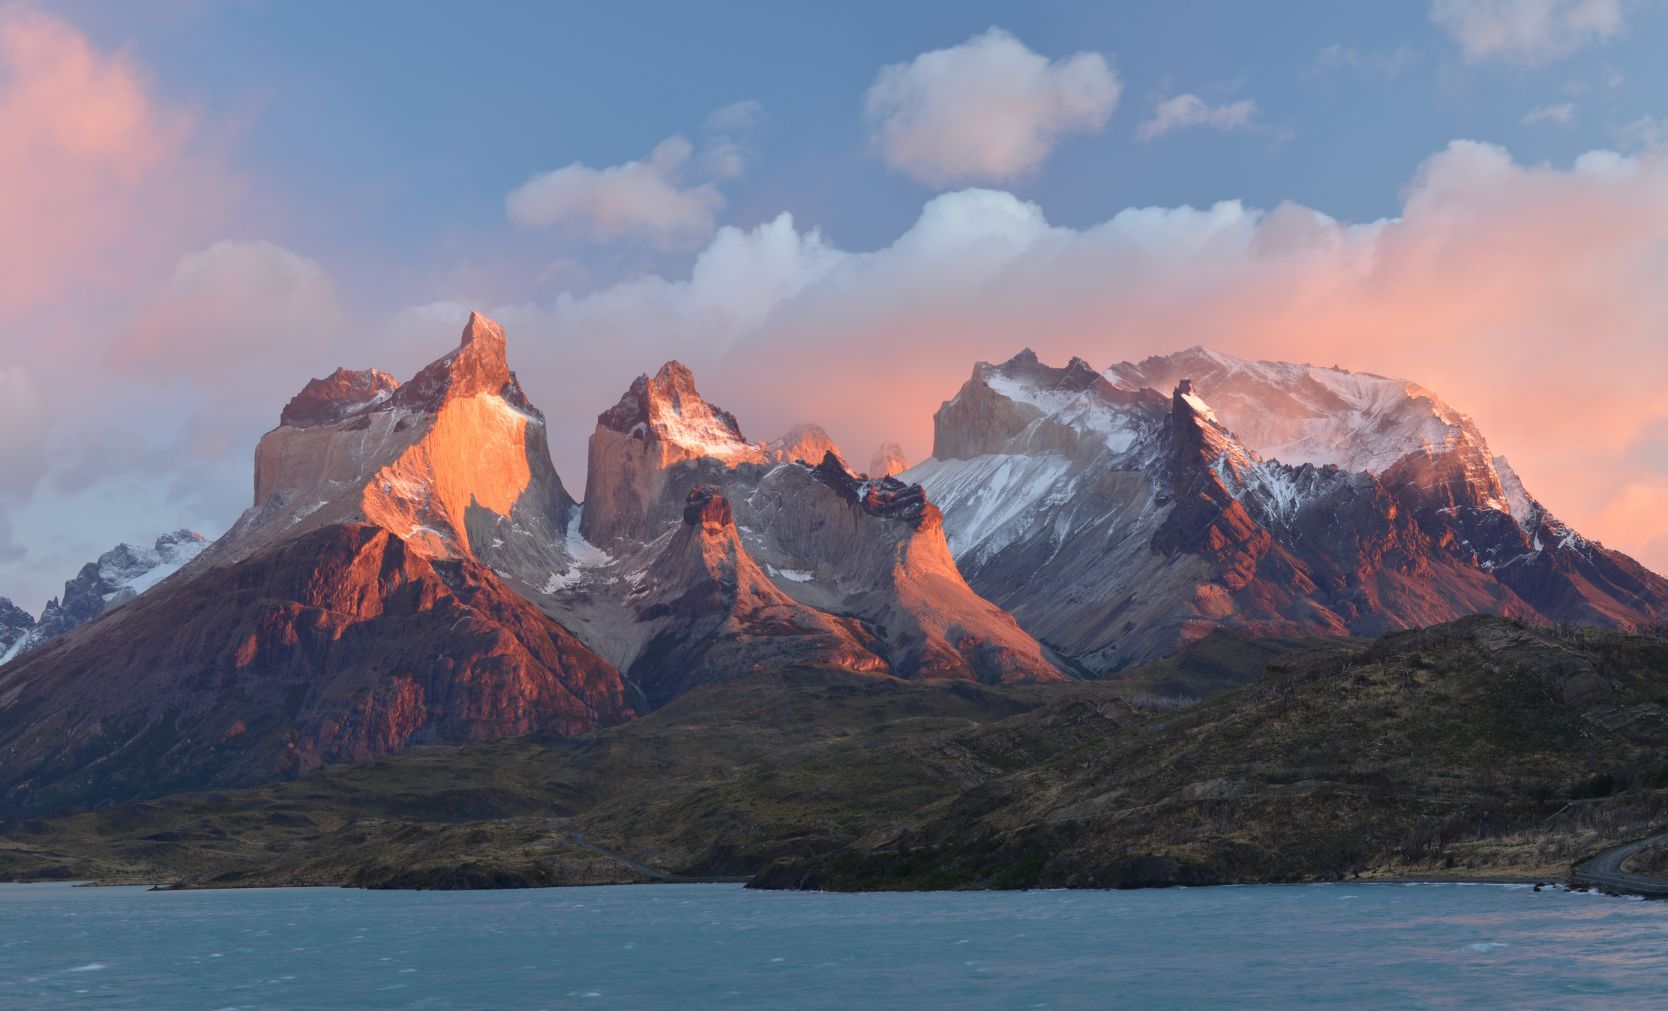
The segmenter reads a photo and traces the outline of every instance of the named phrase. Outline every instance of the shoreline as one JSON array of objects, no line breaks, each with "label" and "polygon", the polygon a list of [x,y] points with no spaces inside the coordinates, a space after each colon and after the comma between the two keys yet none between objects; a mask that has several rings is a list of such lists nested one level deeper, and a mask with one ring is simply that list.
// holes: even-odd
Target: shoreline
[{"label": "shoreline", "polygon": [[[995,889],[985,888],[839,890],[830,894],[893,894],[1018,891],[1160,891],[1172,889],[1213,889],[1217,888],[1382,885],[1435,885],[1538,886],[1543,889],[1560,888],[1570,891],[1596,890],[1574,884],[1570,877],[1554,878],[1532,875],[1492,874],[1477,876],[1451,875],[1421,876],[1383,876],[1303,881],[1246,881],[1206,884],[1146,886],[1133,888],[1074,888]],[[0,885],[57,885],[80,888],[140,888],[150,892],[238,891],[302,888],[424,892],[520,891],[655,885],[728,885],[747,890],[748,879],[710,880],[655,880],[582,883],[493,888],[372,888],[342,883],[189,883],[156,880],[92,879],[40,879],[4,881]],[[815,889],[755,889],[759,891],[828,891]]]}]

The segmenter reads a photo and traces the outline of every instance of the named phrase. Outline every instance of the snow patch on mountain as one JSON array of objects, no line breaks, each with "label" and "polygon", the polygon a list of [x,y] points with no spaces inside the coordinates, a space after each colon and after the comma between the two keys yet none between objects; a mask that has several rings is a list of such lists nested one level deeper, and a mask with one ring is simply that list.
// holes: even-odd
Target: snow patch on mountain
[{"label": "snow patch on mountain", "polygon": [[138,596],[165,580],[198,556],[209,544],[203,536],[188,530],[178,530],[161,536],[151,545],[119,544],[84,566],[73,579],[66,581],[63,595],[48,602],[35,625],[9,645],[0,659],[3,664]]}]

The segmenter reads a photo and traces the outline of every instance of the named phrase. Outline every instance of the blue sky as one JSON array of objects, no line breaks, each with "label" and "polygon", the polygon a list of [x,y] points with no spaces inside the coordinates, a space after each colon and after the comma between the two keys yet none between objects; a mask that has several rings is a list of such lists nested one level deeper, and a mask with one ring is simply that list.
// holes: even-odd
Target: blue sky
[{"label": "blue sky", "polygon": [[[131,47],[169,97],[244,125],[237,156],[294,212],[276,226],[259,218],[248,226],[286,245],[361,265],[365,299],[408,299],[425,284],[439,297],[460,263],[581,256],[600,267],[593,284],[635,269],[676,270],[677,260],[506,229],[503,195],[535,172],[574,162],[608,166],[640,157],[669,134],[696,135],[712,109],[749,98],[765,106],[747,172],[726,189],[728,222],[748,228],[786,209],[848,249],[888,243],[914,218],[931,189],[891,171],[868,149],[860,99],[879,68],[1001,26],[1043,55],[1104,52],[1124,84],[1123,95],[1102,133],[1064,139],[1044,168],[1006,187],[1045,208],[1051,221],[1080,227],[1129,206],[1205,205],[1229,197],[1265,208],[1290,199],[1352,221],[1394,215],[1412,167],[1456,136],[1499,142],[1524,161],[1560,160],[1613,143],[1616,128],[1661,109],[1668,87],[1668,6],[1635,4],[1628,31],[1549,64],[1471,63],[1418,3],[1146,4],[854,3],[835,5],[732,3],[717,9],[678,3],[547,4],[275,3],[186,4],[161,17],[148,5],[73,4],[65,7],[103,47]],[[1158,97],[1187,91],[1215,101],[1254,100],[1261,129],[1239,131],[1196,129],[1141,143],[1133,134]],[[1571,124],[1519,122],[1531,108],[1575,104]],[[528,294],[529,278],[513,278],[488,295],[510,300]]]},{"label": "blue sky", "polygon": [[[1468,411],[1566,520],[1663,568],[1668,554],[1668,407],[1661,397],[1614,398],[1610,377],[1668,383],[1668,317],[1657,268],[1667,262],[1668,3],[1657,0],[1434,0],[1430,3],[911,4],[471,4],[260,2],[67,3],[0,4],[0,125],[10,132],[13,201],[0,201],[0,266],[31,265],[27,283],[0,287],[0,591],[33,610],[77,565],[114,543],[185,524],[217,535],[247,503],[252,446],[300,383],[342,364],[408,373],[444,351],[469,307],[503,319],[524,384],[550,416],[557,467],[578,496],[589,424],[635,374],[676,355],[760,438],[799,420],[822,421],[861,460],[879,438],[897,438],[915,458],[930,451],[930,414],[979,357],[1003,357],[1024,345],[1101,364],[1204,342],[1244,355],[1318,359],[1417,379]],[[1026,143],[985,138],[957,161],[941,144],[994,123],[1031,129]],[[966,94],[1023,112],[932,111],[930,100]],[[90,154],[53,133],[65,121],[106,132]],[[898,89],[887,106],[870,97],[890,72]],[[1546,397],[1574,422],[1546,427]],[[983,55],[940,74],[933,61]]]}]

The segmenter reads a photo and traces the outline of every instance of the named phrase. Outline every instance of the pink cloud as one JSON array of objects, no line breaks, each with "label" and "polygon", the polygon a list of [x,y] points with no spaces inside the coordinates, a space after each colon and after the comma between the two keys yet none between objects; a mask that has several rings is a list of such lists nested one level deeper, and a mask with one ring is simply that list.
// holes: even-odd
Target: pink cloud
[{"label": "pink cloud", "polygon": [[17,316],[48,303],[82,282],[109,284],[112,279],[141,272],[151,255],[203,224],[207,212],[227,191],[227,180],[192,158],[193,118],[186,112],[158,103],[139,68],[127,55],[101,53],[69,22],[27,7],[0,6],[0,197],[0,317]]},{"label": "pink cloud", "polygon": [[1076,354],[1100,365],[1202,343],[1240,355],[1339,365],[1420,381],[1476,417],[1493,444],[1555,512],[1587,533],[1668,570],[1668,516],[1632,486],[1658,487],[1666,476],[1635,451],[1641,433],[1668,417],[1668,288],[1668,162],[1658,153],[1593,152],[1566,167],[1521,164],[1496,146],[1459,140],[1431,157],[1413,175],[1397,218],[1351,224],[1291,203],[1264,212],[1231,200],[1206,208],[1132,208],[1082,230],[1050,225],[1041,209],[1005,193],[976,189],[938,196],[893,244],[867,253],[839,250],[816,231],[800,232],[786,215],[750,231],[722,228],[683,281],[648,277],[549,305],[500,307],[523,380],[552,417],[552,441],[566,480],[581,481],[584,442],[597,411],[638,372],[677,356],[696,369],[704,391],[739,415],[749,436],[770,437],[799,421],[817,421],[859,457],[883,439],[897,439],[912,459],[929,453],[932,409],[956,391],[975,359],[1000,360],[1028,345],[1056,363]]}]

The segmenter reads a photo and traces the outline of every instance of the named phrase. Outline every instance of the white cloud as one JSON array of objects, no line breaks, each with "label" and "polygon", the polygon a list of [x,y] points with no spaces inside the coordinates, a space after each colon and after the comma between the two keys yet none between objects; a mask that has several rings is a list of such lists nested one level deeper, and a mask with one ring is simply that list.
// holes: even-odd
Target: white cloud
[{"label": "white cloud", "polygon": [[[1331,363],[1408,378],[1429,386],[1469,413],[1555,511],[1584,531],[1668,568],[1668,556],[1650,547],[1668,537],[1668,514],[1606,508],[1628,487],[1648,479],[1635,434],[1663,411],[1655,399],[1632,392],[1668,388],[1668,292],[1661,287],[1662,251],[1668,247],[1668,163],[1656,156],[1595,152],[1566,167],[1520,164],[1498,146],[1460,141],[1435,154],[1415,173],[1394,218],[1351,224],[1293,203],[1262,211],[1232,200],[1201,208],[1130,208],[1085,229],[1054,226],[1038,206],[997,190],[969,190],[937,195],[893,242],[872,251],[845,251],[784,215],[753,230],[721,228],[685,279],[646,277],[545,305],[494,307],[511,332],[511,353],[530,394],[550,415],[553,450],[565,479],[578,484],[595,415],[638,373],[676,356],[696,370],[704,392],[737,413],[749,435],[766,438],[799,421],[818,421],[847,446],[897,440],[916,459],[930,450],[932,407],[954,393],[975,359],[1001,360],[1027,344],[1057,363],[1076,353],[1100,365],[1201,342],[1247,356]],[[460,322],[454,315],[432,337],[441,346]],[[1547,425],[1548,404],[1556,404],[1560,425]]]},{"label": "white cloud", "polygon": [[1053,61],[1033,51],[1008,32],[993,28],[958,45],[920,54],[910,61],[881,69],[865,96],[865,115],[871,127],[871,140],[890,166],[928,185],[941,186],[959,182],[1012,180],[1041,166],[1064,134],[1099,132],[1115,108],[1122,88],[1118,78],[1103,55],[1086,51]]},{"label": "white cloud", "polygon": [[1159,101],[1152,116],[1137,127],[1136,138],[1147,141],[1174,130],[1203,126],[1226,131],[1247,129],[1251,126],[1257,110],[1256,103],[1250,99],[1213,106],[1198,96],[1188,92]]},{"label": "white cloud", "polygon": [[1458,43],[1468,63],[1494,59],[1526,65],[1536,65],[1567,57],[1586,44],[1608,40],[1623,28],[1622,0],[1432,0],[1430,10],[1432,20]]},{"label": "white cloud", "polygon": [[1573,101],[1555,104],[1540,106],[1532,109],[1521,118],[1520,123],[1527,125],[1542,122],[1548,122],[1566,126],[1573,122],[1576,107]]},{"label": "white cloud", "polygon": [[570,228],[591,239],[608,242],[635,238],[666,249],[684,248],[708,238],[716,226],[716,216],[726,202],[713,184],[685,185],[682,178],[694,148],[683,136],[674,136],[660,143],[647,159],[599,169],[577,163],[535,176],[507,196],[505,206],[509,220],[522,226]]}]

